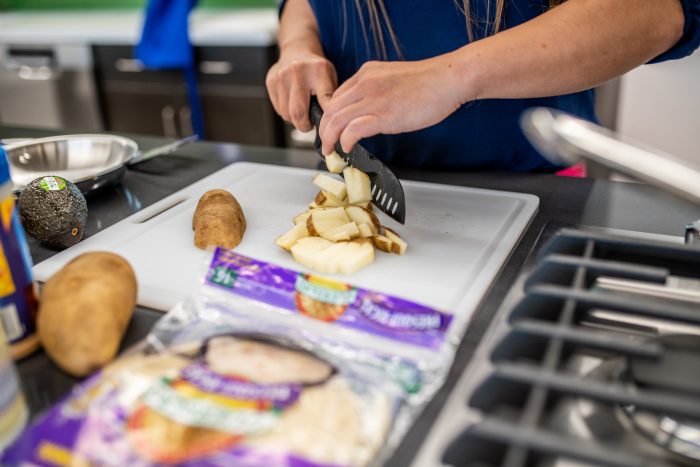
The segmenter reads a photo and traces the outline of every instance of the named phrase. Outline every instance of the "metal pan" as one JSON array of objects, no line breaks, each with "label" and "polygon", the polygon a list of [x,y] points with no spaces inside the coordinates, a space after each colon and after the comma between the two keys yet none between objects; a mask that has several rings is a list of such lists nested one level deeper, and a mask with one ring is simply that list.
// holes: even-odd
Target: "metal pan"
[{"label": "metal pan", "polygon": [[145,152],[140,152],[137,144],[134,140],[120,136],[96,134],[58,136],[13,142],[4,146],[10,165],[10,171],[15,191],[20,190],[34,179],[48,175],[60,176],[76,184],[81,191],[86,194],[120,182],[127,169],[154,157],[172,152],[181,146],[197,139],[196,134]]}]

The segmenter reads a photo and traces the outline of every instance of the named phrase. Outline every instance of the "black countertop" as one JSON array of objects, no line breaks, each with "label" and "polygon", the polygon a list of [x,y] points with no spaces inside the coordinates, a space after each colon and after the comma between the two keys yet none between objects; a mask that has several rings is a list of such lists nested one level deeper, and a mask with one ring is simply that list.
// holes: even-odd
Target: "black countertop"
[{"label": "black countertop", "polygon": [[[599,227],[678,236],[683,235],[685,223],[700,218],[700,207],[679,200],[652,187],[633,183],[621,183],[598,179],[579,179],[543,174],[433,172],[397,168],[396,173],[400,178],[481,188],[531,193],[540,198],[539,211],[474,315],[459,348],[447,381],[409,432],[388,465],[407,465],[425,437],[447,395],[468,362],[478,342],[543,231],[552,229],[552,225]],[[121,184],[88,197],[89,219],[85,235],[89,236],[177,191],[231,163],[247,161],[308,168],[318,167],[318,157],[311,151],[287,150],[197,141],[169,155],[154,159],[127,171]],[[18,366],[23,387],[33,415],[47,408],[64,395],[78,381],[61,372],[40,351],[20,362]],[[122,346],[127,347],[144,337],[154,322],[161,316],[161,312],[137,307]],[[51,136],[55,131],[0,126],[0,138]],[[29,239],[33,260],[36,264],[56,253]],[[144,150],[164,143],[165,139],[127,135],[133,137]]]}]

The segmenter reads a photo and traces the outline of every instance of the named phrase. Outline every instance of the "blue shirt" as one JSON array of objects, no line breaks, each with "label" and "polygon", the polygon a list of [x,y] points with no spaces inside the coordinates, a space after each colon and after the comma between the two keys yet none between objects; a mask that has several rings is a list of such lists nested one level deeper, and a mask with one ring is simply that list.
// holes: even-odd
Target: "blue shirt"
[{"label": "blue shirt", "polygon": [[[486,99],[467,103],[443,121],[431,127],[418,131],[396,135],[380,135],[361,141],[365,147],[387,163],[430,169],[487,169],[525,171],[550,171],[556,168],[541,157],[527,141],[519,127],[519,117],[525,109],[535,106],[546,106],[566,111],[595,122],[593,89],[565,95],[530,99]],[[405,60],[421,60],[458,49],[468,43],[465,19],[454,0],[384,0],[390,18]],[[326,56],[335,65],[340,84],[356,73],[364,62],[378,58],[370,32],[366,41],[354,0],[309,0],[318,22],[321,41]],[[700,2],[696,0],[682,0],[685,16],[684,36],[674,47],[652,61],[680,58],[691,54],[700,44]],[[523,0],[509,0],[504,11],[503,28],[511,28],[544,13],[543,1]],[[473,14],[484,20],[486,0],[472,1]],[[386,33],[385,40],[389,60],[400,60]],[[484,37],[486,33],[483,21],[474,31],[475,39]],[[364,24],[369,25],[369,18],[365,9]],[[415,111],[421,112],[419,104]]]}]

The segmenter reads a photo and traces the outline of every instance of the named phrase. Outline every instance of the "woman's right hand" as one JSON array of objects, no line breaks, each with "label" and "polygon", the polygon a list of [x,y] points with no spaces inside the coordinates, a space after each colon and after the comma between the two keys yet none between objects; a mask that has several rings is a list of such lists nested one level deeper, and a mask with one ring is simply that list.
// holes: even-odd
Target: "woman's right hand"
[{"label": "woman's right hand", "polygon": [[296,51],[283,49],[279,61],[273,65],[267,73],[266,86],[275,110],[284,120],[290,122],[299,130],[305,132],[313,130],[313,126],[309,118],[310,96],[317,96],[319,103],[324,110],[337,86],[337,75],[334,67],[331,62],[321,55],[307,51]]}]

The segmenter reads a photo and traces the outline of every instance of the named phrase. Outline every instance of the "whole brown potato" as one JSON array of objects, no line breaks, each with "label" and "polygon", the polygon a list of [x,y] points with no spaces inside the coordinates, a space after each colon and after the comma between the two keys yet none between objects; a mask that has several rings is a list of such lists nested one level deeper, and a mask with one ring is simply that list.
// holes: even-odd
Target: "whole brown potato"
[{"label": "whole brown potato", "polygon": [[226,190],[214,189],[203,194],[198,203],[193,218],[192,227],[195,233],[194,238],[195,246],[201,249],[206,249],[210,247],[222,247],[228,249],[234,248],[241,242],[246,229],[246,223],[242,208],[234,196]]},{"label": "whole brown potato", "polygon": [[72,375],[81,377],[89,374],[112,360],[117,352],[135,307],[137,295],[137,284],[135,275],[129,263],[119,255],[107,252],[91,252],[80,255],[67,264],[47,281],[42,291],[37,320],[38,335],[48,356],[61,368]]}]

